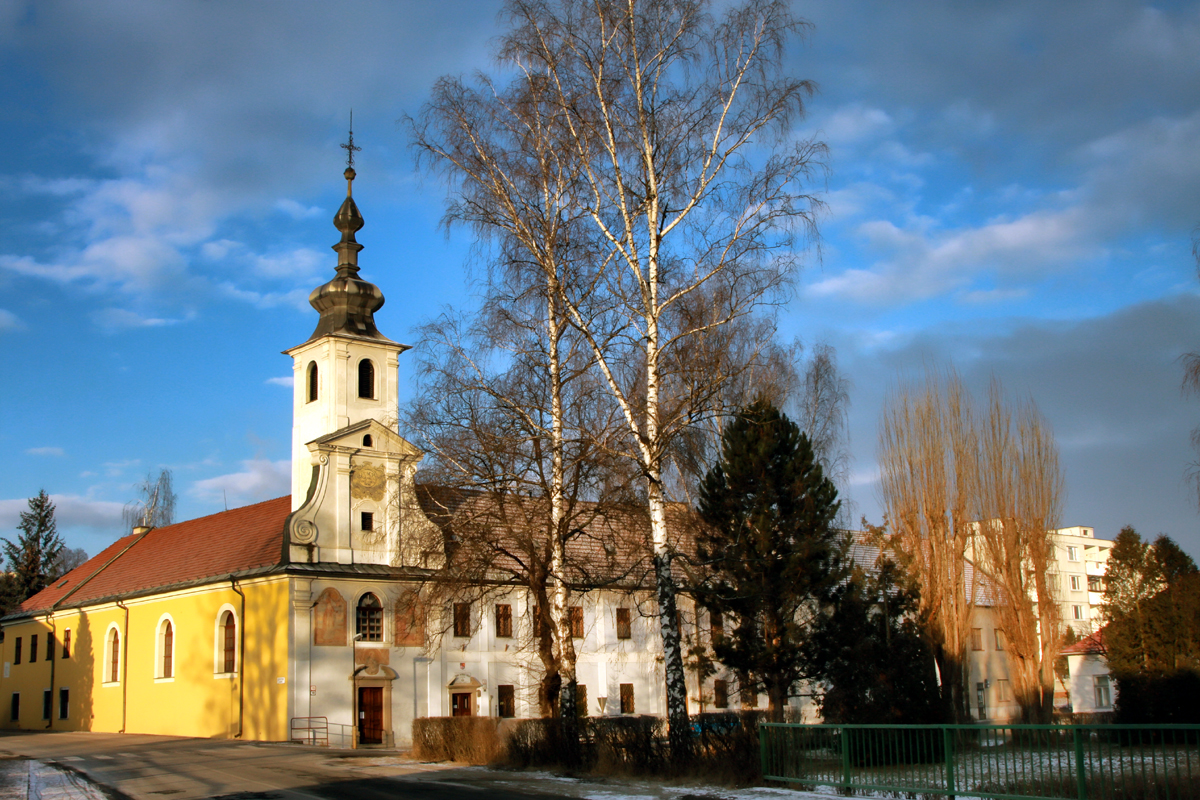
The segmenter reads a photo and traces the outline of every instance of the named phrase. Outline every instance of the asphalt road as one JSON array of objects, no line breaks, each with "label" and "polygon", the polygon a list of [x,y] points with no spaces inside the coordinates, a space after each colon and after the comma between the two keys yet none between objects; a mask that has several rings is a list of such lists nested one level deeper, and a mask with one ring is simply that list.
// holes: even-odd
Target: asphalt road
[{"label": "asphalt road", "polygon": [[574,782],[478,768],[422,764],[391,754],[364,751],[334,751],[289,745],[152,736],[87,733],[0,733],[0,800],[172,800],[216,798],[228,800],[519,800],[581,797],[586,794]]}]

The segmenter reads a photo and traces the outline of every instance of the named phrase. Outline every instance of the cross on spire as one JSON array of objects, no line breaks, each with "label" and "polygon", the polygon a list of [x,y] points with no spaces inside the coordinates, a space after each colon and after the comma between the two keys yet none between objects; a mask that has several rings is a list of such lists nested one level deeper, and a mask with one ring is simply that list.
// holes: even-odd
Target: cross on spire
[{"label": "cross on spire", "polygon": [[354,160],[354,152],[361,151],[361,147],[354,146],[353,133],[353,113],[351,109],[350,120],[350,127],[349,131],[348,142],[339,146],[347,151],[347,167],[353,170]]}]

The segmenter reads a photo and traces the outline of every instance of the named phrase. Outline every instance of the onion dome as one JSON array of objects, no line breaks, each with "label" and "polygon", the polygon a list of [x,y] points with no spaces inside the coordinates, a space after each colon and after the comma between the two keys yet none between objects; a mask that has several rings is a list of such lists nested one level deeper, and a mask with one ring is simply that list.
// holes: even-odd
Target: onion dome
[{"label": "onion dome", "polygon": [[325,335],[345,335],[390,341],[377,330],[372,314],[384,305],[384,296],[377,286],[359,278],[358,254],[364,247],[355,240],[355,233],[363,227],[364,221],[352,197],[352,183],[356,176],[353,167],[347,167],[343,176],[347,179],[347,196],[334,218],[334,225],[342,234],[341,240],[331,247],[339,254],[335,277],[327,283],[318,287],[310,294],[309,302],[320,314],[320,319],[309,341]]}]

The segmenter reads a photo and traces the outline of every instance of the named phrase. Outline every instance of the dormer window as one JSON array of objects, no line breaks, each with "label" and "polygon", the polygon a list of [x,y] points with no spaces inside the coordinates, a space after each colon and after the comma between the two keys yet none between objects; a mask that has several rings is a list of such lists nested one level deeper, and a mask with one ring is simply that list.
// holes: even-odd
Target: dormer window
[{"label": "dormer window", "polygon": [[316,362],[310,362],[307,371],[307,402],[312,402],[318,400],[318,368]]},{"label": "dormer window", "polygon": [[359,363],[358,376],[358,397],[366,399],[375,399],[375,372],[373,364],[369,359],[364,359]]},{"label": "dormer window", "polygon": [[373,447],[373,440],[371,434],[367,434],[363,436],[362,446],[365,448],[369,448]]}]

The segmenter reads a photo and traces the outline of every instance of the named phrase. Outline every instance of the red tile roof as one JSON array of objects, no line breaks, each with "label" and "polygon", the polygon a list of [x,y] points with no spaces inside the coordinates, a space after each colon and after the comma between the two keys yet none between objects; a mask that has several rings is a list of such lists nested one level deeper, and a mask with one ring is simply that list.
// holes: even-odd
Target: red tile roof
[{"label": "red tile roof", "polygon": [[281,560],[284,522],[291,510],[291,497],[287,496],[152,530],[144,535],[134,534],[124,537],[87,562],[24,602],[16,613],[44,610],[61,601],[62,607],[73,607],[104,599],[137,594],[158,588],[202,582],[279,564]]},{"label": "red tile roof", "polygon": [[1102,629],[1075,643],[1062,649],[1060,655],[1080,655],[1105,654],[1106,650],[1104,644],[1103,629]]}]

